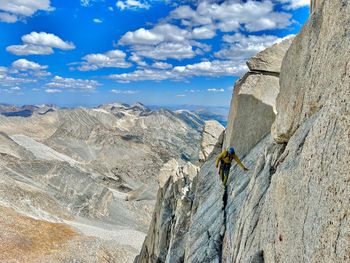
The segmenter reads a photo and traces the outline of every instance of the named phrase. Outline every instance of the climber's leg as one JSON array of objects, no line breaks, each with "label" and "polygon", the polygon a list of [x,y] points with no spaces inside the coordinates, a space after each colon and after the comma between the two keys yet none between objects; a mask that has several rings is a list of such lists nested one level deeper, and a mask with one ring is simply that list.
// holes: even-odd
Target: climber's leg
[{"label": "climber's leg", "polygon": [[225,167],[223,173],[223,177],[224,177],[223,181],[223,185],[226,187],[229,174],[230,170],[230,165],[225,165]]},{"label": "climber's leg", "polygon": [[225,173],[223,183],[224,186],[226,187],[228,177],[227,173]]},{"label": "climber's leg", "polygon": [[223,175],[222,184],[226,187],[227,180],[228,176],[227,165],[225,165],[222,174],[223,172]]},{"label": "climber's leg", "polygon": [[222,166],[220,166],[219,174],[222,182],[224,182],[224,167]]}]

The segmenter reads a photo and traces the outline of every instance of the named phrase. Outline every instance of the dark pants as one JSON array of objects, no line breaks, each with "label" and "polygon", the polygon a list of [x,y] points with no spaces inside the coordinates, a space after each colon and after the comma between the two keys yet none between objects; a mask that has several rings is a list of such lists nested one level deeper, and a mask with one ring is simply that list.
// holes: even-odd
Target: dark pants
[{"label": "dark pants", "polygon": [[228,178],[230,170],[231,164],[221,163],[220,166],[220,172],[219,170],[220,177],[222,181],[224,186],[226,186],[226,185]]}]

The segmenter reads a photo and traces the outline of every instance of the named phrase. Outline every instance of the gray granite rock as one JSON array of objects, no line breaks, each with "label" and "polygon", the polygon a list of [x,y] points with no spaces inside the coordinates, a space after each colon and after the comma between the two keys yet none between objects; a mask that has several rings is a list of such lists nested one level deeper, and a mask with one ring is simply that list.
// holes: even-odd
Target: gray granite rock
[{"label": "gray granite rock", "polygon": [[279,75],[283,58],[293,39],[291,37],[262,51],[247,61],[250,71],[244,75],[241,79],[236,82],[234,86],[224,143],[224,147],[234,147],[236,152],[240,156],[244,156],[266,135],[270,133],[271,127],[277,113],[276,104],[276,99],[279,92]]},{"label": "gray granite rock", "polygon": [[264,136],[270,132],[271,126],[275,119],[275,114],[274,110],[276,97],[279,91],[279,79],[275,76],[260,74],[247,73],[244,77],[235,84],[227,127],[225,135],[225,147],[233,146],[236,152],[239,156],[243,156],[247,154]]},{"label": "gray granite rock", "polygon": [[[268,134],[247,152],[243,160],[250,172],[245,172],[235,165],[231,168],[226,194],[217,176],[214,164],[216,155],[220,152],[220,145],[202,166],[200,172],[194,179],[189,195],[193,197],[191,206],[184,210],[178,210],[177,218],[184,216],[188,219],[186,224],[182,224],[181,241],[177,246],[163,246],[161,253],[166,257],[179,250],[180,260],[175,262],[225,262],[229,263],[250,262],[269,262],[284,263],[307,262],[328,262],[333,263],[350,262],[350,186],[350,139],[349,135],[350,119],[350,81],[349,56],[350,38],[347,37],[350,20],[350,2],[341,0],[320,2],[308,22],[292,44],[283,62],[280,82],[281,86],[276,107],[278,114],[272,130],[272,136]],[[172,231],[177,221],[167,220],[167,241],[176,238]],[[173,196],[162,196],[158,201],[167,204],[175,201]],[[137,262],[167,262],[162,260],[156,261],[148,261],[141,252]],[[164,218],[154,217],[153,222],[161,223]],[[237,107],[241,100],[236,100],[231,107]],[[152,222],[153,233],[157,233],[158,229]],[[150,247],[147,253],[152,254],[155,250]]]},{"label": "gray granite rock", "polygon": [[135,262],[183,262],[185,253],[186,230],[187,230],[191,214],[187,212],[191,210],[193,196],[189,195],[193,186],[193,179],[197,174],[197,169],[193,169],[193,165],[186,163],[179,163],[175,160],[170,160],[162,170],[160,176],[160,188],[158,191],[157,201],[150,228],[140,254],[135,260]]},{"label": "gray granite rock", "polygon": [[281,86],[279,95],[277,99],[277,105],[279,113],[272,129],[273,135],[276,141],[283,142],[288,141],[298,127],[308,118],[322,108],[324,108],[337,114],[339,108],[344,107],[349,101],[350,89],[345,87],[350,87],[350,81],[349,76],[350,68],[349,64],[350,58],[349,50],[350,42],[347,29],[350,25],[349,18],[349,5],[348,1],[321,1],[315,11],[306,25],[295,39],[284,60],[280,80]]},{"label": "gray granite rock", "polygon": [[279,74],[280,72],[282,61],[285,54],[288,49],[293,41],[293,37],[291,37],[286,39],[279,43],[277,43],[270,47],[264,50],[251,58],[246,62],[248,67],[250,71],[266,72],[275,73]]},{"label": "gray granite rock", "polygon": [[310,14],[312,14],[320,5],[321,7],[321,3],[325,0],[311,0],[310,3]]},{"label": "gray granite rock", "polygon": [[199,154],[199,159],[202,163],[206,160],[213,150],[216,144],[218,139],[224,130],[225,128],[218,122],[214,120],[210,121],[205,121],[205,126],[204,124],[202,139],[201,146],[201,150]]}]

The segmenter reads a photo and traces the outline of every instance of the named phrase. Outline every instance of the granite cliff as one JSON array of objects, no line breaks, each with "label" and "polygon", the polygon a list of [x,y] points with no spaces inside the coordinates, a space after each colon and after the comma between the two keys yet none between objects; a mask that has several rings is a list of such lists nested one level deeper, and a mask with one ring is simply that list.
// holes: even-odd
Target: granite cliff
[{"label": "granite cliff", "polygon": [[[281,43],[262,52],[248,62],[250,72],[236,83],[226,135],[219,139],[213,152],[202,166],[197,175],[170,176],[158,193],[157,204],[149,231],[141,251],[135,262],[140,263],[158,262],[177,263],[183,262],[202,263],[216,262],[247,263],[350,262],[350,138],[349,134],[350,120],[350,55],[349,50],[350,2],[342,0],[317,1],[309,20],[287,49]],[[215,158],[222,148],[230,144],[236,147],[238,155],[244,156],[243,161],[250,169],[246,174],[235,165],[231,170],[226,194],[215,169]],[[242,124],[242,118],[250,119],[246,124]],[[283,62],[274,65],[271,61]]]}]

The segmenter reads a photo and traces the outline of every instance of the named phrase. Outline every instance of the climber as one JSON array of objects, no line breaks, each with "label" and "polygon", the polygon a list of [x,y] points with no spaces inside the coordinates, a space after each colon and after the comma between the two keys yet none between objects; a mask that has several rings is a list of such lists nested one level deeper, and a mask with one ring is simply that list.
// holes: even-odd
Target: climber
[{"label": "climber", "polygon": [[[235,153],[234,148],[231,147],[224,151],[217,157],[216,162],[216,166],[219,170],[219,174],[223,183],[223,184],[226,188],[226,185],[231,165],[232,161],[235,160],[240,167],[245,171],[248,171],[248,168],[247,168],[243,165],[241,161]],[[219,164],[220,164],[220,168],[219,168]]]}]

